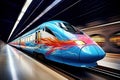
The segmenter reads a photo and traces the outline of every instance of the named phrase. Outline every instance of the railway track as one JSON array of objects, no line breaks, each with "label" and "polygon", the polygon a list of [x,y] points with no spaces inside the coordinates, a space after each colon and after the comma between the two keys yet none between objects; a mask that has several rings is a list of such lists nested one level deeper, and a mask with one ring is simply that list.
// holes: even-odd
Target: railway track
[{"label": "railway track", "polygon": [[[95,67],[91,68],[83,68],[73,67],[61,64],[60,64],[53,62],[49,62],[46,64],[59,71],[60,71],[65,74],[75,79],[76,80],[94,80],[92,79],[101,80],[107,80],[105,79],[112,80],[116,80],[120,79],[120,75],[118,70],[116,70],[100,66]],[[94,77],[97,76],[99,77]]]},{"label": "railway track", "polygon": [[47,66],[49,66],[53,68],[53,71],[55,69],[73,78],[75,79],[73,80],[116,80],[120,79],[120,78],[119,75],[120,77],[119,71],[115,70],[115,71],[112,69],[100,66],[92,68],[83,68],[73,67],[61,64],[60,64],[53,62],[49,62],[48,60]]},{"label": "railway track", "polygon": [[99,67],[87,68],[88,69],[92,71],[93,71],[107,75],[113,77],[117,79],[120,79],[120,71],[118,70],[113,69],[104,67],[102,66],[97,66]]},{"label": "railway track", "polygon": [[80,77],[73,74],[64,70],[53,65],[49,64],[51,67],[62,72],[63,73],[71,77],[75,80],[82,80]]}]

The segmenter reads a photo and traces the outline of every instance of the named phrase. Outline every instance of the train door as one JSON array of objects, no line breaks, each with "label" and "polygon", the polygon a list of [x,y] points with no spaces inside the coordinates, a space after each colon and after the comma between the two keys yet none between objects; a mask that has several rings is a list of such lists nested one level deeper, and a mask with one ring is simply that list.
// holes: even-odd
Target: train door
[{"label": "train door", "polygon": [[36,31],[35,36],[36,49],[35,52],[43,54],[46,53],[46,49],[45,51],[46,48],[44,44],[43,44],[41,40],[41,36],[43,32],[43,30],[38,30],[40,31]]},{"label": "train door", "polygon": [[50,32],[50,29],[48,32],[48,30],[45,26],[44,28],[38,31],[36,31],[35,42],[37,45],[37,52],[45,54],[49,52],[51,49],[52,44],[50,47],[50,44],[52,40],[50,39],[54,37],[51,32],[53,31]]},{"label": "train door", "polygon": [[41,36],[40,31],[37,31],[35,37],[35,43],[37,44],[41,44]]}]

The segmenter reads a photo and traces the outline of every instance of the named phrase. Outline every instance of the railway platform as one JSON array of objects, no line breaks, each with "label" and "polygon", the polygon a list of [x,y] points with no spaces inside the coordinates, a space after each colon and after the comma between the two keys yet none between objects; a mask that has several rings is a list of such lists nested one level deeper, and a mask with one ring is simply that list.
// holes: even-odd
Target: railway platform
[{"label": "railway platform", "polygon": [[106,57],[103,59],[99,61],[98,60],[98,65],[110,68],[118,70],[120,70],[120,54],[116,53],[118,54],[112,53],[106,53]]},{"label": "railway platform", "polygon": [[[39,62],[38,62],[32,58],[28,56],[22,52],[2,42],[0,42],[0,80],[67,80],[69,79],[64,76],[60,74],[46,66]],[[120,58],[119,60],[120,54],[108,53],[107,53],[106,57],[103,59],[99,61],[98,60],[98,65],[114,69],[119,70],[120,70]],[[92,75],[93,76],[95,77],[97,75]],[[91,74],[90,72],[89,74],[90,76]],[[88,73],[86,74],[87,76],[88,74]],[[86,77],[90,78],[88,76]],[[101,76],[100,79],[102,78]],[[98,80],[98,77],[97,78]]]},{"label": "railway platform", "polygon": [[56,72],[52,70],[46,66],[38,62],[32,58],[26,55],[22,52],[6,44],[2,43],[0,45],[0,80],[68,80],[68,79]]}]

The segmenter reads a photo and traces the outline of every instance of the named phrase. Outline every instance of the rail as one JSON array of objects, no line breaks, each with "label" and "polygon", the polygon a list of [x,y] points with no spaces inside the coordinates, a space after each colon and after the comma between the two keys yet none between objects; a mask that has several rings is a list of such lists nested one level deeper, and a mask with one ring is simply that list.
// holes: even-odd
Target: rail
[{"label": "rail", "polygon": [[115,78],[120,79],[120,71],[118,70],[113,69],[101,66],[97,66],[99,67],[87,68],[87,69],[97,72],[110,76]]}]

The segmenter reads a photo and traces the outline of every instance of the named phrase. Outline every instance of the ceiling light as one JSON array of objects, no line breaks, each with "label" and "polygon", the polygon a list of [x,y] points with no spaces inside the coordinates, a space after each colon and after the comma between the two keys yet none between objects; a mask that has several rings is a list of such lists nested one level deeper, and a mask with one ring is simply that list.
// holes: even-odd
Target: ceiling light
[{"label": "ceiling light", "polygon": [[18,18],[15,23],[13,28],[8,38],[7,42],[8,42],[13,33],[21,19],[29,6],[31,4],[32,0],[27,0],[22,9],[19,16],[18,17]]}]

